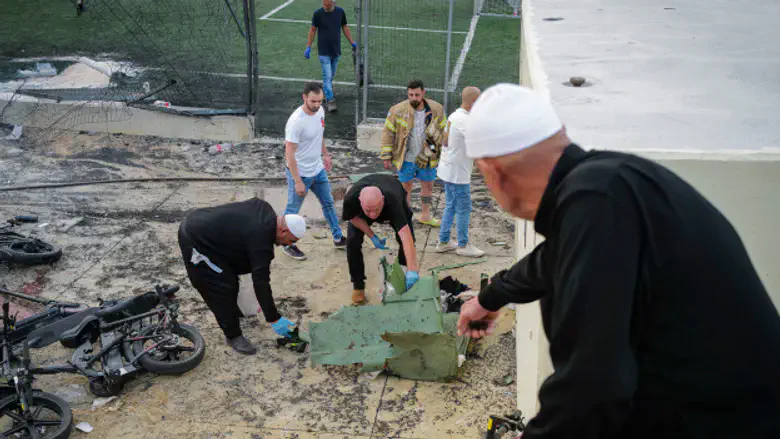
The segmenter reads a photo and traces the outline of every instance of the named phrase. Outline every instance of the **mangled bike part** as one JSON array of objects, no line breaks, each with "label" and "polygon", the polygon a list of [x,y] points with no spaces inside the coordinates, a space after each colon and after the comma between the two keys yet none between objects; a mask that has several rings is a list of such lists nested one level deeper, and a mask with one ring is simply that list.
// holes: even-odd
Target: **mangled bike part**
[{"label": "mangled bike part", "polygon": [[58,261],[62,255],[62,250],[37,238],[27,237],[17,233],[8,231],[0,231],[0,262],[4,262],[21,265],[42,265],[51,264]]},{"label": "mangled bike part", "polygon": [[[30,368],[29,347],[23,344],[23,354],[21,360],[14,354],[13,346],[10,336],[15,323],[13,318],[9,317],[9,305],[6,301],[3,305],[2,361],[2,371],[9,388],[13,389],[13,393],[0,400],[0,437],[29,438],[63,439],[68,437],[72,428],[73,416],[70,408],[65,401],[54,395],[32,389],[33,375]],[[4,420],[8,416],[8,421]]]}]

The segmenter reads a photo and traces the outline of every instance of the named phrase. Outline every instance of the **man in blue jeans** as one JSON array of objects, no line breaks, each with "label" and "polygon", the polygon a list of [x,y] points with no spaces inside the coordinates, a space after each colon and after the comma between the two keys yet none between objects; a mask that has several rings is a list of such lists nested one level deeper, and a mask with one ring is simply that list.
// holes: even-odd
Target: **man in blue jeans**
[{"label": "man in blue jeans", "polygon": [[[324,143],[325,116],[322,108],[323,92],[320,83],[310,82],[304,85],[303,104],[289,117],[285,130],[285,152],[287,164],[288,201],[285,214],[297,214],[309,189],[313,192],[320,202],[324,216],[330,227],[336,249],[345,250],[347,240],[343,237],[327,173],[332,169],[332,161]],[[284,253],[296,260],[304,260],[307,256],[294,244],[284,247]]]},{"label": "man in blue jeans", "polygon": [[323,84],[326,101],[326,109],[330,112],[336,111],[337,107],[333,90],[333,79],[336,73],[338,63],[341,53],[341,33],[343,32],[353,49],[357,49],[357,43],[353,40],[347,24],[346,13],[342,8],[335,6],[335,0],[322,0],[323,7],[314,12],[304,55],[306,59],[310,59],[312,43],[316,32],[318,39],[318,52],[322,70]]},{"label": "man in blue jeans", "polygon": [[[466,154],[465,135],[465,127],[469,112],[480,94],[480,90],[475,87],[465,87],[462,92],[462,106],[449,116],[447,128],[445,132],[441,157],[437,173],[438,177],[444,182],[446,203],[441,223],[441,227],[436,252],[441,253],[454,250],[456,254],[466,257],[482,257],[485,253],[469,242],[468,233],[472,205],[470,194],[470,184],[473,162]],[[450,230],[454,220],[456,220],[457,240],[450,240]]]}]

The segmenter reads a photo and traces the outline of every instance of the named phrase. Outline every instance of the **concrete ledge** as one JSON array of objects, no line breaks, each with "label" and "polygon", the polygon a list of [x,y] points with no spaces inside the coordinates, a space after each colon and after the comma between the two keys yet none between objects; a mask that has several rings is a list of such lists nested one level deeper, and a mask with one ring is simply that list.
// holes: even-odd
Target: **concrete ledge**
[{"label": "concrete ledge", "polygon": [[357,148],[366,151],[373,151],[379,154],[381,147],[381,136],[383,125],[382,123],[377,122],[375,123],[364,123],[357,126]]},{"label": "concrete ledge", "polygon": [[3,115],[3,122],[31,127],[77,130],[138,135],[147,135],[198,140],[232,141],[239,142],[252,140],[253,130],[251,120],[244,116],[191,117],[129,107],[122,103],[110,102],[78,102],[58,103],[52,100],[20,96],[12,97],[11,93],[0,93],[0,111]]}]

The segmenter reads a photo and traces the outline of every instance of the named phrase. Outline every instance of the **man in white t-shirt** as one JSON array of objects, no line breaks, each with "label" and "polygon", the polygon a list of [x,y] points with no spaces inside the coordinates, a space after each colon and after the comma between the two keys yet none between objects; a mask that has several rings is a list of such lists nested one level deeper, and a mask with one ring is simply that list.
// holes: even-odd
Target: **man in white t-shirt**
[{"label": "man in white t-shirt", "polygon": [[[446,203],[441,222],[441,227],[436,252],[441,253],[454,250],[458,255],[468,257],[481,257],[486,253],[473,245],[469,243],[468,232],[472,206],[470,194],[470,184],[473,162],[466,154],[465,135],[465,126],[469,111],[481,93],[478,88],[470,86],[462,90],[462,106],[449,116],[437,176],[444,182]],[[450,240],[450,230],[454,220],[456,220],[457,240]]]},{"label": "man in white t-shirt", "polygon": [[[309,82],[304,85],[303,99],[304,103],[289,117],[285,129],[285,153],[287,165],[286,173],[288,186],[288,202],[284,214],[297,214],[309,189],[313,192],[320,202],[324,216],[330,227],[336,249],[345,250],[346,240],[342,233],[327,173],[331,170],[332,161],[324,143],[325,115],[322,105],[324,95],[321,83]],[[307,256],[295,245],[284,246],[284,253],[297,260],[304,260]]]}]

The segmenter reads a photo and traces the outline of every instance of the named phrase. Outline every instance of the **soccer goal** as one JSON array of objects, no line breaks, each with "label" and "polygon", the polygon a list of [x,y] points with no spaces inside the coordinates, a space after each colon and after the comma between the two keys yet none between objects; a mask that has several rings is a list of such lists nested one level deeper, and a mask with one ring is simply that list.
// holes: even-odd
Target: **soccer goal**
[{"label": "soccer goal", "polygon": [[521,11],[521,0],[474,0],[474,15],[506,17],[514,17],[519,18]]}]

